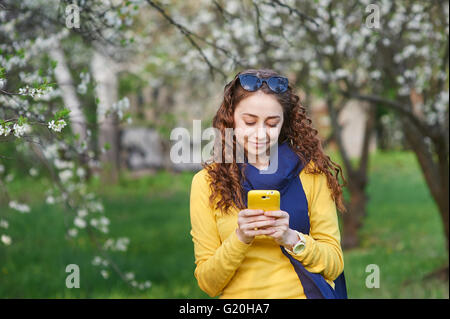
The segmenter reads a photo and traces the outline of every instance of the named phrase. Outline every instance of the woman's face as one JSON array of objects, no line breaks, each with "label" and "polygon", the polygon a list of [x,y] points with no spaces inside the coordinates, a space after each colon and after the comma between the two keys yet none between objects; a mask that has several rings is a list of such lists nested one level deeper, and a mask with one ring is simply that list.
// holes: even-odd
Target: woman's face
[{"label": "woman's face", "polygon": [[273,95],[266,94],[262,91],[258,91],[243,100],[237,105],[234,113],[235,131],[236,140],[248,153],[249,159],[251,155],[255,158],[265,154],[269,147],[271,147],[277,142],[283,123],[283,111],[282,107]]}]

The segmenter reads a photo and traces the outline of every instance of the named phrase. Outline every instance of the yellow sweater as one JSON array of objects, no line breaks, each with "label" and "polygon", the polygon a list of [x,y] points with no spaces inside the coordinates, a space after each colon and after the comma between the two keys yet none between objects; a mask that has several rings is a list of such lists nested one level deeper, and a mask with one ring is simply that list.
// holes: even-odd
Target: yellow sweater
[{"label": "yellow sweater", "polygon": [[[194,273],[200,288],[212,297],[226,298],[271,299],[306,298],[300,281],[291,263],[274,240],[266,236],[258,236],[249,244],[242,243],[236,235],[238,207],[234,207],[232,215],[223,214],[209,206],[209,197],[210,193],[206,169],[201,169],[193,178],[191,187],[190,204],[191,234],[194,246],[196,268]],[[334,281],[344,269],[343,254],[340,243],[340,235],[336,207],[331,195],[331,190],[327,187],[326,174],[306,174],[304,168],[299,175],[308,201],[308,212],[310,219],[310,235],[305,235],[306,241],[306,248],[298,255],[288,252],[301,262],[308,271],[315,273],[321,273],[334,289]],[[307,165],[313,165],[312,161]]]}]

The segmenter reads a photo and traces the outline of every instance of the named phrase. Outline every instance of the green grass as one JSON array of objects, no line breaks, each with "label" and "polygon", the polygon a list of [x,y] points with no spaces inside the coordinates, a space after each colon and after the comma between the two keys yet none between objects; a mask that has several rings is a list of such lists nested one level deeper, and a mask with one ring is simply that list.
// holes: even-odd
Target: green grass
[{"label": "green grass", "polygon": [[[138,282],[148,280],[152,281],[152,287],[144,291],[129,288],[110,268],[110,278],[104,279],[100,274],[100,267],[91,265],[91,260],[96,253],[87,236],[83,235],[75,239],[65,239],[66,224],[71,222],[70,214],[59,207],[42,203],[43,191],[50,185],[44,180],[21,179],[12,182],[9,188],[15,199],[34,202],[30,214],[21,214],[1,206],[0,216],[5,217],[11,226],[5,231],[14,240],[10,246],[0,245],[0,298],[210,298],[198,286],[193,274],[195,269],[192,240],[190,236],[189,203],[189,189],[193,173],[172,174],[161,172],[153,176],[134,179],[124,176],[117,185],[102,186],[99,181],[93,181],[90,187],[104,199],[105,213],[111,221],[109,237],[130,237],[130,243],[127,252],[114,252],[110,255],[123,272],[133,271]],[[448,282],[422,281],[423,276],[448,262],[444,244],[444,236],[437,208],[430,196],[414,156],[410,153],[392,152],[373,154],[371,158],[368,214],[361,232],[361,247],[351,251],[344,251],[345,267],[349,298],[448,298]],[[66,272],[65,267],[69,264],[77,264],[80,268],[80,289],[69,289],[65,287]],[[380,288],[367,288],[364,283],[368,274],[365,270],[368,264],[377,264],[380,269]]]},{"label": "green grass", "polygon": [[[374,154],[371,159],[370,176],[368,191],[370,198],[368,206],[368,215],[360,232],[361,247],[345,253],[345,268],[347,275],[349,297],[356,298],[449,298],[449,283],[436,280],[422,281],[423,276],[448,263],[448,256],[445,249],[445,238],[442,224],[437,206],[432,200],[415,157],[412,153],[395,152],[386,154],[380,153]],[[364,281],[368,275],[365,271],[368,264],[378,264],[380,271],[380,288],[367,288]]]}]

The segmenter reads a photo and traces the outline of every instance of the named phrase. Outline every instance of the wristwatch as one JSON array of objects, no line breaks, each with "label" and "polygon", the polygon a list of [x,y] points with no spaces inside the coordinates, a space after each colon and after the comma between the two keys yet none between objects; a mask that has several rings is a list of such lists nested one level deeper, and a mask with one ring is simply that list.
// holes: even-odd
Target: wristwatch
[{"label": "wristwatch", "polygon": [[[303,234],[297,231],[295,231],[297,234],[299,238],[299,240],[293,247],[291,252],[295,254],[297,254],[301,253],[304,249],[306,245],[306,239]],[[289,248],[288,251],[290,251]]]}]

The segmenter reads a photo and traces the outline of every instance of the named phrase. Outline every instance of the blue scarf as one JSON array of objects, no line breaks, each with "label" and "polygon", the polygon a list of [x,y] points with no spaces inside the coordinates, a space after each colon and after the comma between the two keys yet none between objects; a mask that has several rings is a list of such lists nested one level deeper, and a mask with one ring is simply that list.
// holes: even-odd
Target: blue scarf
[{"label": "blue scarf", "polygon": [[[271,166],[275,164],[274,159],[278,155],[278,166],[274,172],[267,174],[262,173],[245,159],[247,166],[245,169],[245,177],[242,181],[244,191],[243,196],[246,206],[247,204],[247,194],[249,190],[256,189],[271,189],[278,190],[281,196],[280,209],[289,213],[289,227],[304,234],[309,234],[310,224],[308,213],[308,205],[306,196],[299,175],[304,166],[301,161],[298,155],[292,150],[287,141],[278,145],[278,152],[275,151],[271,152],[269,171]],[[334,281],[336,287],[333,289],[321,274],[309,272],[301,263],[287,252],[284,247],[280,245],[283,254],[289,259],[295,270],[302,284],[305,294],[308,299],[347,299],[347,293],[345,281],[344,272]],[[241,171],[243,171],[243,164],[237,163]]]}]

